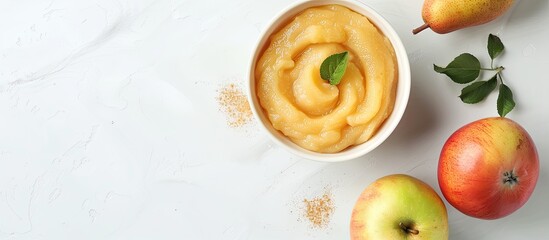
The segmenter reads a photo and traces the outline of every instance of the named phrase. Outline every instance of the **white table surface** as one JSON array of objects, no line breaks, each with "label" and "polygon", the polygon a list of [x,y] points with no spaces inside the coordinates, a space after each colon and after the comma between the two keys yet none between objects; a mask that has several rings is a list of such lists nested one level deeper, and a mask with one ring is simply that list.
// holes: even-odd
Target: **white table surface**
[{"label": "white table surface", "polygon": [[[0,239],[348,239],[351,210],[360,192],[375,179],[393,173],[406,173],[425,181],[440,193],[436,178],[438,155],[446,138],[460,126],[483,117],[496,116],[496,93],[480,105],[464,105],[458,98],[461,87],[431,69],[433,63],[445,65],[462,52],[471,52],[487,65],[486,40],[489,33],[498,34],[506,46],[506,52],[497,62],[506,67],[504,74],[507,83],[514,91],[517,108],[507,116],[524,126],[537,144],[541,167],[537,188],[525,206],[510,216],[494,221],[479,220],[463,215],[448,204],[451,239],[546,239],[549,222],[549,177],[548,78],[549,2],[545,0],[521,1],[505,16],[489,24],[440,36],[428,30],[413,37],[411,29],[422,24],[421,13],[422,1],[362,0],[380,13],[394,26],[408,51],[412,70],[412,90],[407,110],[401,123],[387,141],[372,153],[352,161],[330,164],[301,159],[276,146],[254,123],[239,127],[230,127],[217,99],[221,88],[231,83],[243,88],[253,45],[270,19],[293,1],[226,0],[222,1],[150,0],[0,0]],[[303,200],[321,196],[327,192],[331,194],[335,207],[327,227],[314,227],[303,215]]]}]

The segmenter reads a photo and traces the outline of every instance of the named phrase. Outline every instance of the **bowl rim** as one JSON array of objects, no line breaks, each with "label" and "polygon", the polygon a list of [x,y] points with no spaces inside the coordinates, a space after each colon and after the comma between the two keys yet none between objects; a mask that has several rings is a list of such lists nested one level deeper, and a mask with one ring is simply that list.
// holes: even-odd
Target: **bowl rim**
[{"label": "bowl rim", "polygon": [[[356,0],[301,0],[291,4],[276,14],[267,24],[264,28],[254,46],[252,56],[248,65],[248,77],[246,83],[246,91],[251,110],[256,120],[258,120],[261,129],[266,132],[270,139],[288,151],[300,157],[321,162],[340,162],[358,158],[372,151],[384,142],[392,133],[396,128],[403,116],[408,103],[411,86],[411,75],[410,66],[406,50],[400,38],[389,22],[373,9],[361,2]],[[266,48],[271,35],[290,19],[298,14],[308,8],[333,4],[344,6],[368,18],[390,41],[394,49],[397,61],[398,69],[397,86],[395,104],[391,113],[373,136],[365,142],[336,153],[321,153],[312,151],[304,148],[294,143],[279,131],[274,128],[265,114],[257,99],[256,87],[255,70],[257,61],[260,55]]]}]

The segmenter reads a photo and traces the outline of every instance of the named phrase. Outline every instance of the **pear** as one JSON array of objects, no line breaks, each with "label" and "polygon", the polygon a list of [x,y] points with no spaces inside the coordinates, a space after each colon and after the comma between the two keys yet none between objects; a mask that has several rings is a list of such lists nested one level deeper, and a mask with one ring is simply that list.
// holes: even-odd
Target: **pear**
[{"label": "pear", "polygon": [[413,34],[416,34],[427,28],[431,28],[435,33],[443,34],[467,27],[474,26],[486,23],[495,19],[499,16],[504,14],[513,4],[513,0],[425,0],[422,11],[422,16],[425,24],[420,27],[413,30]]}]

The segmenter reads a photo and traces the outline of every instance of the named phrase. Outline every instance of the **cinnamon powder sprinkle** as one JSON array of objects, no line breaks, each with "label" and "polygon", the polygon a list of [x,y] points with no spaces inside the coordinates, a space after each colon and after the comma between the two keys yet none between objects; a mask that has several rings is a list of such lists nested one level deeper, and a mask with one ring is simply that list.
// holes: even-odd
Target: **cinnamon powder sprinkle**
[{"label": "cinnamon powder sprinkle", "polygon": [[305,217],[309,220],[313,227],[318,228],[326,227],[329,222],[332,215],[334,211],[334,204],[332,199],[329,194],[325,194],[321,197],[318,197],[310,200],[306,199],[303,200],[305,207]]},{"label": "cinnamon powder sprinkle", "polygon": [[242,127],[252,122],[252,114],[251,109],[246,96],[239,87],[235,84],[231,83],[222,87],[218,92],[218,96],[217,99],[220,106],[220,110],[226,114],[228,126],[235,128]]}]

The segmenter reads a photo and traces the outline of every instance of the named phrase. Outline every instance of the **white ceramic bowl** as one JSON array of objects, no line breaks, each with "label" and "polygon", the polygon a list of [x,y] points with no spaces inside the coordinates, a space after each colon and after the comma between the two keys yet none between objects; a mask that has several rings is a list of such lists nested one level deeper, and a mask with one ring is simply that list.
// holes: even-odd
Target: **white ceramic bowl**
[{"label": "white ceramic bowl", "polygon": [[[354,0],[316,0],[312,1],[298,1],[282,11],[268,24],[268,28],[263,32],[254,50],[250,65],[247,90],[249,100],[253,114],[260,121],[260,127],[266,131],[273,141],[296,155],[309,159],[325,162],[338,162],[357,158],[366,154],[377,147],[386,140],[396,127],[401,119],[406,107],[409,97],[411,81],[409,62],[406,51],[399,37],[390,24],[381,16],[372,9],[364,4]],[[257,61],[265,46],[268,42],[271,35],[299,13],[308,8],[318,6],[329,5],[335,4],[344,6],[367,17],[391,42],[396,54],[398,66],[398,77],[396,101],[392,113],[386,120],[373,137],[364,143],[349,148],[337,153],[320,153],[311,151],[303,148],[292,142],[279,131],[273,128],[268,118],[265,114],[259,103],[256,93],[256,82],[254,74]]]}]

